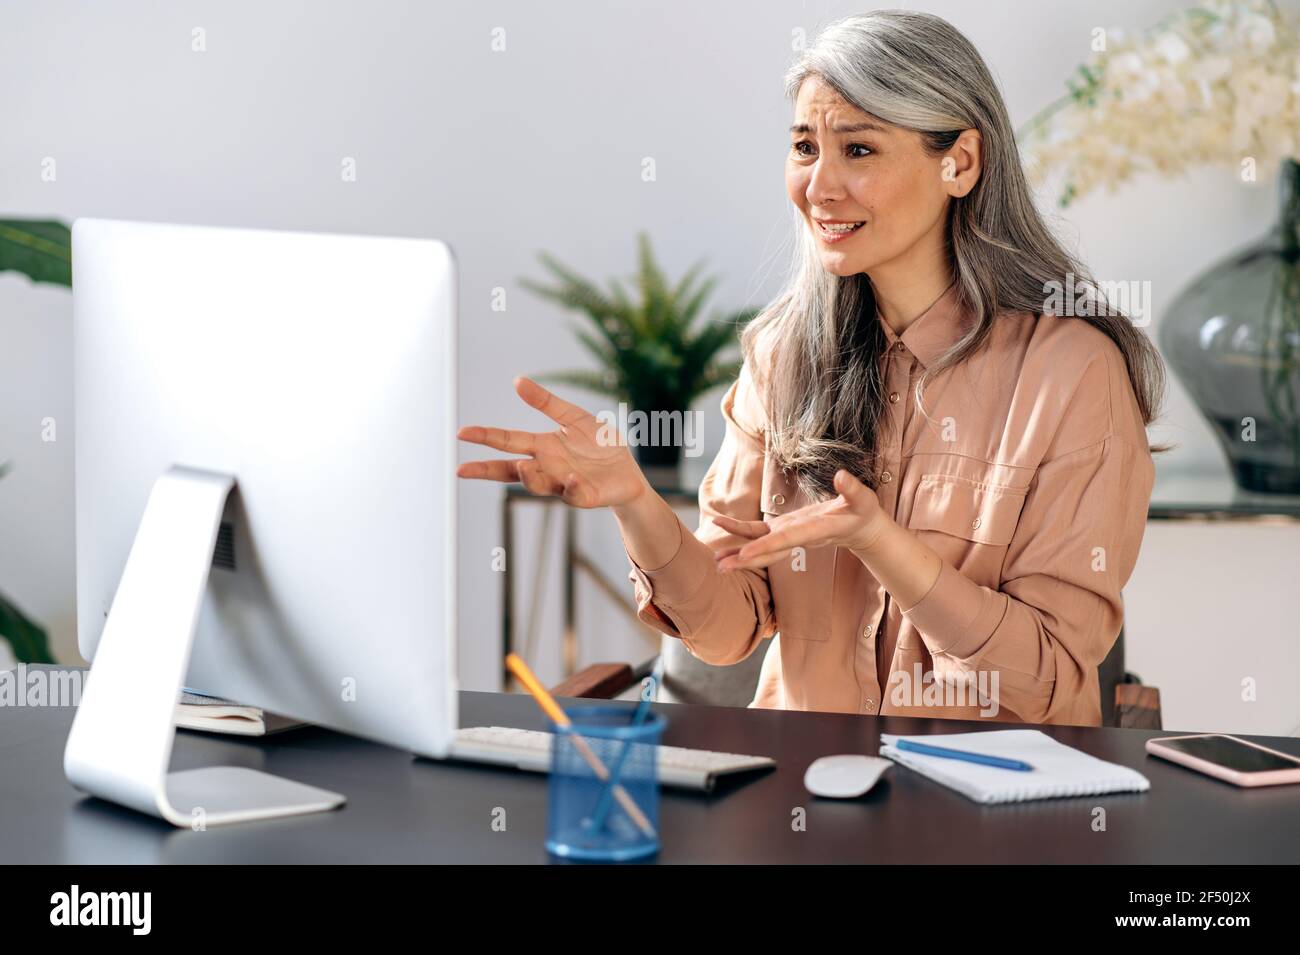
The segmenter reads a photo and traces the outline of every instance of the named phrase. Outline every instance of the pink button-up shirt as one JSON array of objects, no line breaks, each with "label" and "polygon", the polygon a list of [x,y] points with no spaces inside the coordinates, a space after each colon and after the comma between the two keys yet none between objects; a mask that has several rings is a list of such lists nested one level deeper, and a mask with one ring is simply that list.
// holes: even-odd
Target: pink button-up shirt
[{"label": "pink button-up shirt", "polygon": [[1093,725],[1102,723],[1097,668],[1115,642],[1123,620],[1121,590],[1135,567],[1155,475],[1145,429],[1120,350],[1103,332],[1081,319],[1007,312],[994,321],[986,348],[930,383],[925,398],[929,420],[915,407],[914,386],[919,375],[965,334],[974,318],[960,303],[957,283],[898,337],[877,313],[890,347],[882,358],[889,404],[879,443],[878,497],[885,511],[939,554],[944,564],[930,591],[912,607],[901,607],[853,553],[836,547],[811,548],[763,570],[716,571],[713,551],[745,542],[716,526],[715,515],[764,521],[811,503],[766,452],[762,348],[721,399],[727,435],[699,490],[700,524],[694,535],[684,528],[676,556],[660,568],[630,567],[640,619],[683,642],[701,661],[716,664],[738,663],[771,637],[754,700],[755,707]]}]

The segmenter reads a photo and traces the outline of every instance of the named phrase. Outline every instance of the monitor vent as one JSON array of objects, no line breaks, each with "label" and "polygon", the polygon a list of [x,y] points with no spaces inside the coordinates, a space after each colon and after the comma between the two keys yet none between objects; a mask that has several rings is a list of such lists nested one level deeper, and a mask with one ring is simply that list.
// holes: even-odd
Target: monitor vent
[{"label": "monitor vent", "polygon": [[212,566],[232,570],[236,570],[234,539],[234,530],[232,522],[222,521],[219,526],[217,537],[215,544],[212,562]]}]

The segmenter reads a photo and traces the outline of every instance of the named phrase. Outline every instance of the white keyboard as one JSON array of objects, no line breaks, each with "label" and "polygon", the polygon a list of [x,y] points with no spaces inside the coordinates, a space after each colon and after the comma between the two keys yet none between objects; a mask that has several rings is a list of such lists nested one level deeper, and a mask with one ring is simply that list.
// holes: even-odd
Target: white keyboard
[{"label": "white keyboard", "polygon": [[[496,726],[460,728],[450,747],[449,757],[453,759],[509,766],[528,771],[549,772],[551,747],[553,736],[550,732]],[[776,766],[775,760],[765,757],[713,752],[668,746],[658,746],[658,774],[661,784],[674,787],[706,791],[711,790],[718,776]]]}]

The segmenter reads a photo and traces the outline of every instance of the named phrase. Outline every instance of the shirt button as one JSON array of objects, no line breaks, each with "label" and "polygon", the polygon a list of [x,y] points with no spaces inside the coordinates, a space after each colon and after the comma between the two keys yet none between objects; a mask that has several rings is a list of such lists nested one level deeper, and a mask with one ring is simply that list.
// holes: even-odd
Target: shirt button
[{"label": "shirt button", "polygon": [[891,392],[889,395],[889,399],[890,403],[897,403],[900,398],[899,392]]},{"label": "shirt button", "polygon": [[900,340],[895,343],[895,350],[901,352],[903,351],[905,347],[904,343]]},{"label": "shirt button", "polygon": [[870,638],[873,630],[872,626],[867,626],[863,632],[863,638]]},{"label": "shirt button", "polygon": [[972,529],[978,529],[981,525],[981,518],[977,517],[972,522]]},{"label": "shirt button", "polygon": [[884,484],[888,484],[892,479],[892,474],[888,471],[884,471],[881,475],[880,481]]},{"label": "shirt button", "polygon": [[873,699],[869,699],[864,702],[864,708],[863,706],[865,712],[874,712],[876,704]]},{"label": "shirt button", "polygon": [[779,506],[785,504],[785,499],[783,495],[778,493],[772,496],[772,504]]}]

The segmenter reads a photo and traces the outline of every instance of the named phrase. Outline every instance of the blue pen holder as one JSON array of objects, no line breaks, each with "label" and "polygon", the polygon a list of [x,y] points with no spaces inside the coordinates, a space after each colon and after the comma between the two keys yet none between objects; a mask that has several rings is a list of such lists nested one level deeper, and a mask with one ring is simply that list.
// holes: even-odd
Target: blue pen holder
[{"label": "blue pen holder", "polygon": [[590,707],[565,710],[573,724],[572,731],[585,739],[587,744],[640,810],[656,834],[647,835],[584,758],[571,733],[548,720],[548,728],[554,735],[550,776],[546,850],[559,857],[595,861],[622,861],[650,856],[659,850],[658,746],[667,720],[651,712],[640,725],[631,724],[632,710],[611,707]]}]

